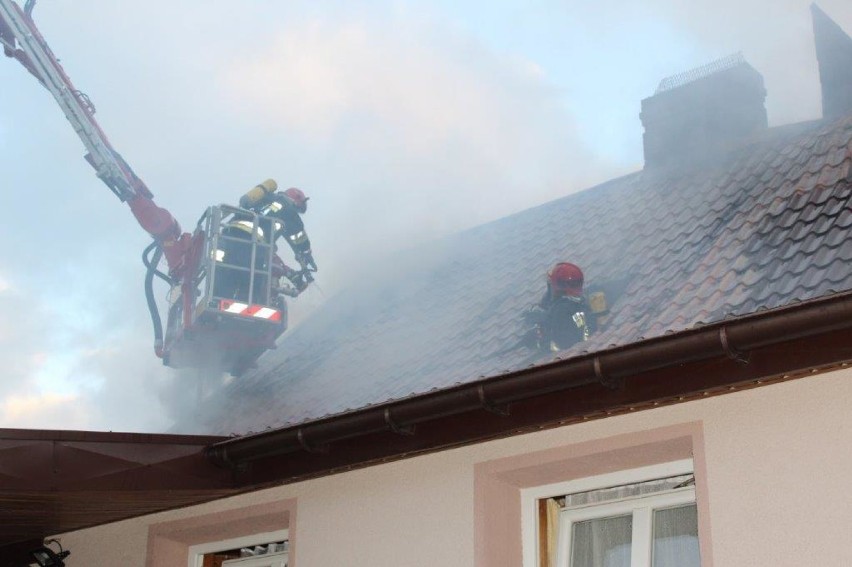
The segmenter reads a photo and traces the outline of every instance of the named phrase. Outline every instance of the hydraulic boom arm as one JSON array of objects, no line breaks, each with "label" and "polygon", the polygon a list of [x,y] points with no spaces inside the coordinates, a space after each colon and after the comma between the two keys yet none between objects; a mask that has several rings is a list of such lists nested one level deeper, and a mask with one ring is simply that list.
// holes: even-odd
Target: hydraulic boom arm
[{"label": "hydraulic boom arm", "polygon": [[[226,370],[237,375],[244,371],[287,329],[286,306],[277,283],[282,276],[276,269],[274,252],[276,230],[272,230],[273,221],[251,211],[224,205],[209,208],[192,234],[183,233],[171,214],[154,203],[152,193],[113,147],[94,117],[95,109],[88,97],[76,89],[33,22],[32,11],[36,0],[27,0],[23,8],[14,0],[0,0],[0,43],[6,56],[16,59],[51,93],[87,150],[85,157],[99,177],[120,200],[127,203],[138,222],[156,240],[145,251],[143,258],[146,267],[145,292],[154,327],[155,352],[168,366]],[[165,334],[153,291],[154,275],[163,278],[170,286],[169,307]],[[169,275],[161,273],[156,266],[163,255],[168,265]]]},{"label": "hydraulic boom arm", "polygon": [[119,199],[128,203],[139,224],[162,245],[170,271],[173,275],[181,269],[184,261],[185,246],[181,245],[181,231],[179,225],[168,211],[157,206],[153,201],[153,195],[145,184],[115,150],[94,117],[95,109],[88,96],[76,89],[40,33],[31,16],[35,0],[27,0],[23,10],[14,0],[0,0],[0,41],[5,55],[19,61],[53,96],[85,146],[87,151],[85,158],[96,171],[97,175]]}]

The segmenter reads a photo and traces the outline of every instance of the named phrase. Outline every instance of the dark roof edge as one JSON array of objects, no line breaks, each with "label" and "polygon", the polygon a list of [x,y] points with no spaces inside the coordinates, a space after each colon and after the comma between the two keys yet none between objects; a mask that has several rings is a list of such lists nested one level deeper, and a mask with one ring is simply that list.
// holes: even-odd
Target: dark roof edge
[{"label": "dark roof edge", "polygon": [[6,428],[0,428],[0,440],[45,441],[118,443],[139,444],[201,445],[208,445],[228,438],[223,436],[204,435],[167,434],[92,431],[72,430],[22,429]]},{"label": "dark roof edge", "polygon": [[[253,461],[303,451],[314,454],[325,452],[331,443],[387,431],[412,435],[416,425],[476,410],[488,410],[495,413],[503,412],[509,404],[593,384],[617,388],[628,378],[653,371],[676,368],[681,365],[722,358],[741,362],[747,367],[749,351],[841,330],[852,330],[852,292],[843,292],[776,309],[764,311],[561,361],[517,371],[448,389],[302,424],[229,439],[212,444],[205,449],[204,455],[217,466],[236,468]],[[459,439],[466,438],[465,432],[458,432]]]}]

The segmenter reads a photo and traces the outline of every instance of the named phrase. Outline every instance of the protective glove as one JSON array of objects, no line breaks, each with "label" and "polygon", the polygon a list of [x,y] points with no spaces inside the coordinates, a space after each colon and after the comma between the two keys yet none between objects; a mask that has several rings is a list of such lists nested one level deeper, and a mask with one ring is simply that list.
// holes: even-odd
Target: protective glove
[{"label": "protective glove", "polygon": [[284,284],[277,289],[277,292],[284,295],[295,298],[300,294],[300,290],[296,288],[286,284]]},{"label": "protective glove", "polygon": [[529,307],[523,314],[524,321],[529,324],[536,325],[544,323],[547,317],[547,313],[544,309],[537,305]]}]

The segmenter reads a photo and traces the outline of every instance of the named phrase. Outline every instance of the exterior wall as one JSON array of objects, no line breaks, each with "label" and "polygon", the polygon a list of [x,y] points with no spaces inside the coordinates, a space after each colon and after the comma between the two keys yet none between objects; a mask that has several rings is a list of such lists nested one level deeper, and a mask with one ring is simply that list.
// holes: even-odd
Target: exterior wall
[{"label": "exterior wall", "polygon": [[[208,525],[199,518],[223,512],[223,538],[230,518],[239,517],[254,505],[265,514],[274,506],[289,510],[291,520],[298,508],[297,531],[290,525],[295,560],[290,567],[355,566],[405,566],[409,567],[519,565],[519,551],[508,544],[505,557],[483,555],[482,548],[489,521],[473,494],[481,494],[482,472],[500,469],[506,463],[546,461],[548,455],[574,455],[575,474],[582,474],[583,455],[597,455],[597,464],[587,470],[594,475],[607,451],[648,454],[630,449],[664,441],[668,432],[691,431],[695,451],[702,552],[705,566],[747,566],[852,565],[852,551],[848,534],[852,519],[852,494],[846,489],[852,464],[852,410],[852,370],[845,370],[749,390],[500,440],[391,463],[62,535],[62,545],[73,552],[65,563],[70,567],[122,565],[127,567],[171,564],[146,558],[156,536],[162,538],[163,553],[182,556],[180,537],[168,537],[168,526]],[[511,498],[498,511],[518,514]]]}]

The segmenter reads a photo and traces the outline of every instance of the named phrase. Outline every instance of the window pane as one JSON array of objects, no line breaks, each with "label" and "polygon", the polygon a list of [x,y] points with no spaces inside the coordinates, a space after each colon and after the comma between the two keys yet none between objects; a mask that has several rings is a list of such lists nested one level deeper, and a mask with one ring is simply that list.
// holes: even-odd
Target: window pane
[{"label": "window pane", "polygon": [[571,567],[630,567],[632,532],[632,515],[578,522],[573,525],[571,560]]},{"label": "window pane", "polygon": [[696,505],[691,505],[654,511],[653,567],[700,567],[700,562],[698,540],[697,517]]}]

